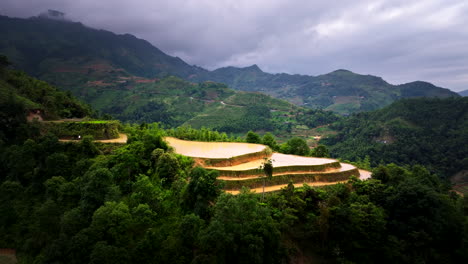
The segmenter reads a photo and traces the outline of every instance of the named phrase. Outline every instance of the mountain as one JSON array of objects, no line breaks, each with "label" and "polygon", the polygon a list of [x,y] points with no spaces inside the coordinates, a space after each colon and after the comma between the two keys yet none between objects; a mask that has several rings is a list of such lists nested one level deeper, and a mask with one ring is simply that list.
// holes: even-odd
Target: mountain
[{"label": "mountain", "polygon": [[201,72],[191,78],[198,80],[211,80],[227,84],[232,88],[240,90],[264,92],[278,98],[284,99],[299,105],[315,108],[321,108],[344,114],[377,109],[389,104],[397,99],[412,97],[450,97],[458,95],[450,90],[438,87],[426,82],[414,82],[395,86],[388,83],[379,77],[368,75],[361,75],[342,69],[327,74],[316,76],[280,74],[271,74],[263,72],[257,65],[244,68],[227,67],[208,72]]},{"label": "mountain", "polygon": [[333,129],[339,131],[337,135],[320,141],[329,146],[332,154],[336,157],[351,160],[359,160],[369,155],[372,165],[376,166],[383,163],[410,164],[421,164],[428,167],[431,171],[436,172],[441,176],[449,177],[467,168],[468,163],[468,102],[467,97],[441,99],[435,98],[426,98],[406,99],[395,102],[385,108],[375,111],[355,114],[332,125]]},{"label": "mountain", "polygon": [[466,90],[458,92],[459,95],[464,96],[468,96],[468,90]]},{"label": "mountain", "polygon": [[168,56],[145,40],[138,39],[130,34],[118,35],[108,31],[90,28],[80,23],[54,19],[41,16],[28,19],[11,18],[0,15],[0,31],[3,37],[0,41],[0,52],[6,55],[20,68],[36,76],[40,77],[52,73],[58,74],[63,73],[79,73],[86,75],[92,71],[109,70],[123,70],[133,75],[144,77],[153,77],[170,75],[187,76],[203,70],[189,65],[179,58]]},{"label": "mountain", "polygon": [[[172,75],[193,82],[211,81],[225,84],[234,89],[245,91],[261,92],[300,105],[312,108],[321,108],[344,114],[381,108],[400,98],[413,97],[447,97],[459,95],[449,90],[437,87],[425,82],[417,82],[395,86],[386,82],[380,77],[358,74],[345,70],[338,70],[327,74],[316,76],[265,73],[256,65],[244,68],[226,67],[210,71],[186,63],[178,57],[169,56],[148,42],[128,34],[118,35],[108,31],[89,28],[80,23],[55,18],[55,10],[52,19],[44,15],[27,19],[10,18],[0,15],[0,53],[7,55],[17,67],[40,79],[45,80],[54,85],[71,91],[77,95],[83,96],[83,88],[95,84],[104,89],[132,89],[132,84],[128,84],[128,80],[143,82]],[[117,82],[117,86],[108,81]],[[88,101],[86,96],[81,98]]]}]

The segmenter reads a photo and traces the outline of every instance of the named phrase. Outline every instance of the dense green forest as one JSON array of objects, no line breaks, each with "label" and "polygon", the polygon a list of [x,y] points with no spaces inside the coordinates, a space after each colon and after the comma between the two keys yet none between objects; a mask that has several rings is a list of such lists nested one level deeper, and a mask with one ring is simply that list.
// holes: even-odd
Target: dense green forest
[{"label": "dense green forest", "polygon": [[411,165],[420,164],[425,166],[431,171],[443,176],[448,177],[468,167],[468,98],[458,98],[436,99],[409,99],[398,101],[383,109],[372,112],[361,113],[353,115],[334,124],[332,128],[340,132],[336,135],[320,141],[329,146],[333,156],[355,161],[369,155],[372,166],[382,163],[396,163],[402,165],[407,164]]},{"label": "dense green forest", "polygon": [[[262,197],[245,189],[238,195],[232,195],[224,192],[215,172],[196,167],[190,158],[173,153],[162,137],[168,135],[210,141],[239,139],[207,129],[198,130],[187,127],[165,130],[156,124],[125,125],[122,129],[128,136],[128,143],[123,145],[97,143],[89,136],[78,142],[61,142],[52,134],[40,134],[35,123],[26,122],[27,105],[26,99],[61,117],[69,117],[69,113],[90,114],[90,110],[75,99],[43,83],[7,68],[7,62],[0,67],[6,89],[11,89],[12,108],[1,107],[0,115],[9,121],[2,124],[0,146],[0,248],[16,248],[20,263],[285,263],[299,261],[329,263],[462,263],[468,262],[468,199],[457,195],[435,175],[422,166],[400,167],[396,165],[382,165],[374,169],[372,180],[363,181],[353,178],[346,183],[320,188],[295,188],[291,185],[279,192]],[[305,151],[304,140],[294,138],[279,147],[272,135],[267,133],[262,137],[250,131],[244,140],[267,144],[280,149],[288,146],[287,151]],[[66,95],[69,104],[46,104]],[[33,92],[45,89],[45,96],[34,97],[21,89]],[[19,81],[9,82],[9,76],[20,76]],[[39,101],[49,96],[49,101]],[[31,82],[40,84],[28,86]]]},{"label": "dense green forest", "polygon": [[224,193],[216,179],[217,174],[200,168],[193,168],[191,159],[172,153],[162,138],[164,131],[155,125],[126,127],[129,138],[128,144],[109,150],[87,138],[79,143],[59,143],[56,137],[49,135],[27,140],[22,143],[1,145],[0,190],[0,248],[16,248],[21,263],[281,263],[313,254],[321,259],[346,263],[458,263],[467,261],[467,225],[468,201],[450,192],[436,177],[420,166],[405,169],[394,165],[378,167],[375,171],[372,180],[364,181],[353,179],[347,183],[320,189],[307,187],[296,190],[291,186],[281,192],[268,195],[265,200],[247,190],[236,196]]}]

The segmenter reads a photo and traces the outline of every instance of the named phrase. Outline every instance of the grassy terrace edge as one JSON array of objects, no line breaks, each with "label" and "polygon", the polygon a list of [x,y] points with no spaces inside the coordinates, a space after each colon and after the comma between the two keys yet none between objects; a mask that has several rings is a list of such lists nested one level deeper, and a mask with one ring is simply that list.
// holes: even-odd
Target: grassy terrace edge
[{"label": "grassy terrace edge", "polygon": [[[287,174],[283,175],[275,176],[270,180],[266,180],[265,186],[271,186],[283,184],[291,182],[293,183],[322,182],[335,182],[344,181],[348,180],[351,176],[359,177],[359,170],[356,168],[351,170],[347,171],[324,173],[293,174]],[[225,190],[237,190],[243,187],[254,188],[258,188],[263,186],[264,178],[257,178],[242,180],[230,180],[232,181],[220,180],[218,178],[218,181],[223,183]]]},{"label": "grassy terrace edge", "polygon": [[[333,169],[340,168],[341,166],[339,161],[324,164],[312,165],[296,165],[276,167],[273,168],[273,174],[277,173],[290,172],[300,172],[298,171],[307,172],[315,172],[324,171],[327,169]],[[259,168],[250,169],[246,170],[230,170],[206,168],[209,170],[215,170],[219,171],[219,176],[234,177],[238,177],[238,178],[254,176],[258,175],[259,176],[263,176],[263,171]]]},{"label": "grassy terrace edge", "polygon": [[249,161],[253,159],[262,159],[271,155],[271,151],[272,150],[267,147],[265,149],[261,151],[244,154],[227,158],[209,158],[191,157],[194,159],[201,162],[205,166],[222,167],[226,167],[238,165]]},{"label": "grassy terrace edge", "polygon": [[89,135],[94,137],[94,139],[114,139],[119,138],[119,133],[120,121],[102,121],[98,120],[96,121],[65,121],[61,122],[57,121],[48,121],[40,122],[40,129],[42,134],[50,133],[54,134],[58,137],[64,139],[74,139],[79,136],[83,137]]}]

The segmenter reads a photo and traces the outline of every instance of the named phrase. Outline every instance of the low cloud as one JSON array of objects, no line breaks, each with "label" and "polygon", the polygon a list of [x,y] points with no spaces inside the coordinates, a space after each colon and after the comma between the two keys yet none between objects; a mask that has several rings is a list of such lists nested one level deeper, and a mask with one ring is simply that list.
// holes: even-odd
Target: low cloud
[{"label": "low cloud", "polygon": [[342,68],[365,74],[377,75],[394,84],[417,80],[423,80],[458,91],[468,89],[468,26],[468,3],[464,0],[382,0],[326,1],[290,0],[176,0],[166,1],[144,0],[125,1],[121,0],[82,1],[56,0],[3,0],[0,13],[8,16],[29,17],[49,9],[59,10],[66,13],[69,18],[93,27],[109,30],[118,33],[130,33],[147,40],[169,54],[180,57],[189,63],[212,69],[224,66],[248,66],[255,63],[268,72],[282,72],[318,75]]}]

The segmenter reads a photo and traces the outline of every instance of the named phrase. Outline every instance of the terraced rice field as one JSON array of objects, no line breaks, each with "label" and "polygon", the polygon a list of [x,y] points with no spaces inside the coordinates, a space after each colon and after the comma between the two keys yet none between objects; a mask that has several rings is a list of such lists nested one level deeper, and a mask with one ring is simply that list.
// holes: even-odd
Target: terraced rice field
[{"label": "terraced rice field", "polygon": [[[216,170],[220,172],[218,180],[224,182],[224,189],[228,192],[235,194],[244,186],[249,188],[253,191],[262,191],[265,183],[265,192],[277,191],[286,186],[291,182],[297,187],[307,184],[313,186],[321,186],[333,184],[346,181],[349,177],[354,176],[366,178],[370,177],[370,172],[364,171],[360,171],[352,165],[339,162],[333,159],[307,157],[277,153],[271,153],[268,147],[260,144],[215,142],[204,142],[188,141],[167,137],[166,140],[176,153],[189,156],[195,159],[196,164],[211,170]],[[265,182],[263,170],[261,168],[266,159],[271,159],[273,167],[273,178]]]},{"label": "terraced rice field", "polygon": [[[323,158],[315,158],[298,156],[294,155],[290,155],[278,153],[273,153],[269,158],[271,159],[274,168],[282,167],[301,166],[308,166],[329,164],[338,162],[336,160]],[[209,167],[213,169],[224,170],[246,170],[259,168],[263,164],[264,160],[254,160],[249,162],[229,167]]]},{"label": "terraced rice field", "polygon": [[172,148],[173,146],[175,152],[179,154],[191,157],[200,158],[211,158],[215,159],[230,158],[247,154],[265,151],[266,150],[266,146],[258,144],[243,143],[229,142],[205,142],[191,141],[181,140],[176,138],[170,137],[166,137],[165,139]]}]

